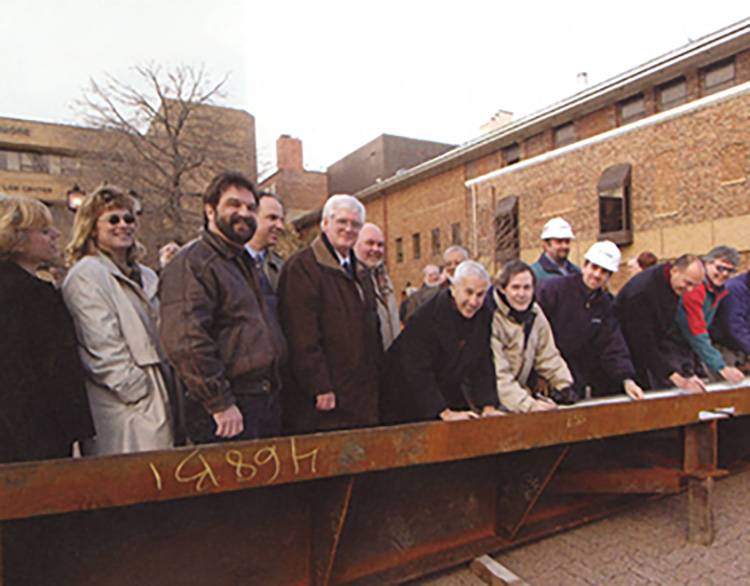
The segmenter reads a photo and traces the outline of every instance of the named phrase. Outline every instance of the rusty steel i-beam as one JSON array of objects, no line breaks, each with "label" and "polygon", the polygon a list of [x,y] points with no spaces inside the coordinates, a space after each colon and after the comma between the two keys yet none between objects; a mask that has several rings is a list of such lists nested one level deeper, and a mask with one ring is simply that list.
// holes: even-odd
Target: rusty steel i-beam
[{"label": "rusty steel i-beam", "polygon": [[594,519],[647,499],[689,490],[689,540],[709,545],[713,538],[711,492],[714,479],[745,465],[745,415],[750,414],[750,388],[736,388],[714,387],[704,394],[652,393],[645,401],[605,400],[556,411],[451,423],[435,422],[211,445],[131,455],[0,465],[0,572],[2,586],[34,585],[219,584],[380,584],[400,582]]}]

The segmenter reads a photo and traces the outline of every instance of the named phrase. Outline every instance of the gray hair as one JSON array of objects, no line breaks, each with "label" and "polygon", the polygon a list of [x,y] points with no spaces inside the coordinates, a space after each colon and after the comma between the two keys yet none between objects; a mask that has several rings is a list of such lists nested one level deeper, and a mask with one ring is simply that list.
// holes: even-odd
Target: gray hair
[{"label": "gray hair", "polygon": [[491,280],[489,275],[483,266],[479,262],[468,260],[460,263],[456,269],[451,281],[453,285],[459,285],[467,276],[478,276],[485,280],[488,286],[489,286]]},{"label": "gray hair", "polygon": [[721,260],[736,267],[740,262],[740,256],[737,250],[731,247],[723,245],[721,245],[712,249],[708,254],[703,257],[703,262],[712,262],[717,260]]},{"label": "gray hair", "polygon": [[366,213],[363,204],[357,199],[350,195],[342,194],[338,194],[330,197],[326,202],[322,210],[321,227],[324,228],[324,221],[328,219],[338,210],[343,208],[359,214],[363,225],[366,220]]},{"label": "gray hair", "polygon": [[444,251],[443,256],[444,260],[449,253],[456,251],[461,252],[467,261],[470,257],[470,256],[467,250],[461,246],[457,245],[452,245]]},{"label": "gray hair", "polygon": [[436,269],[439,273],[440,269],[441,268],[434,264],[429,264],[425,266],[422,271],[423,275],[426,275],[429,269],[432,268]]}]

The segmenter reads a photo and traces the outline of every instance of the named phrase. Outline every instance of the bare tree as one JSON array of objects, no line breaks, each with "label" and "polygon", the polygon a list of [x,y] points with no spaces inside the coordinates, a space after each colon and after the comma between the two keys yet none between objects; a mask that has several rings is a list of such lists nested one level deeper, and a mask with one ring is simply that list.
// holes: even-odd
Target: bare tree
[{"label": "bare tree", "polygon": [[102,143],[92,149],[102,177],[136,191],[144,197],[151,230],[161,235],[162,239],[173,238],[184,239],[193,233],[201,217],[200,199],[191,196],[201,192],[210,177],[220,170],[241,169],[255,181],[256,175],[254,119],[243,111],[219,107],[215,104],[222,98],[227,76],[214,83],[204,69],[185,65],[164,69],[157,65],[135,66],[136,83],[125,82],[107,74],[102,82],[92,79],[77,107],[85,125],[102,130]]}]

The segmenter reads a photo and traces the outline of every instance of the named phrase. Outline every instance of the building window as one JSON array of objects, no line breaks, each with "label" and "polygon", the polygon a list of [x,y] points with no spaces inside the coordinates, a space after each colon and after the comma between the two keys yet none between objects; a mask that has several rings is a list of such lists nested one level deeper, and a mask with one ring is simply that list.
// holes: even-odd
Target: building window
[{"label": "building window", "polygon": [[0,151],[0,169],[12,171],[16,171],[20,170],[20,153],[15,151]]},{"label": "building window", "polygon": [[518,196],[507,196],[500,201],[495,211],[494,226],[495,235],[494,250],[495,262],[502,264],[509,262],[511,260],[519,258],[520,246],[520,240],[518,216]]},{"label": "building window", "polygon": [[61,173],[68,175],[74,175],[81,174],[83,165],[81,160],[71,157],[61,157]]},{"label": "building window", "polygon": [[659,108],[661,112],[681,105],[687,102],[687,87],[685,77],[668,82],[658,88],[659,100]]},{"label": "building window", "polygon": [[519,143],[515,143],[503,149],[503,153],[505,165],[511,165],[520,161],[521,157],[521,149]]},{"label": "building window", "polygon": [[31,153],[25,152],[21,154],[21,171],[41,173],[48,173],[48,167],[47,162],[44,156],[38,153]]},{"label": "building window", "polygon": [[599,225],[600,239],[609,239],[619,245],[625,245],[632,244],[633,238],[631,219],[630,193],[631,189],[631,165],[626,163],[613,166],[608,168],[602,173],[597,187],[599,198]]},{"label": "building window", "polygon": [[432,256],[440,256],[442,248],[441,247],[440,228],[434,228],[431,233],[431,240]]},{"label": "building window", "polygon": [[461,228],[461,222],[456,222],[451,225],[451,241],[452,245],[462,245]]},{"label": "building window", "polygon": [[404,261],[403,238],[400,237],[395,239],[396,251],[396,263],[400,263]]},{"label": "building window", "polygon": [[558,148],[566,146],[575,142],[575,131],[573,121],[554,128],[554,147]]},{"label": "building window", "polygon": [[413,255],[413,259],[421,259],[421,246],[420,233],[415,233],[412,235]]},{"label": "building window", "polygon": [[618,108],[620,117],[620,124],[625,125],[637,121],[646,117],[645,102],[643,94],[639,94],[622,101],[618,104]]},{"label": "building window", "polygon": [[703,75],[703,95],[710,95],[735,85],[735,64],[734,57],[714,64],[706,68]]}]

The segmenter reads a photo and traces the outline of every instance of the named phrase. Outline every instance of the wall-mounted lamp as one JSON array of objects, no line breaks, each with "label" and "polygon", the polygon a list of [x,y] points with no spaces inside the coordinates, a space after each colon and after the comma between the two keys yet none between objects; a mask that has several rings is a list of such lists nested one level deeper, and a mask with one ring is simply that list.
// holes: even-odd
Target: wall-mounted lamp
[{"label": "wall-mounted lamp", "polygon": [[67,205],[70,210],[75,212],[82,204],[85,199],[86,195],[81,189],[77,183],[73,187],[73,188],[67,191]]}]

